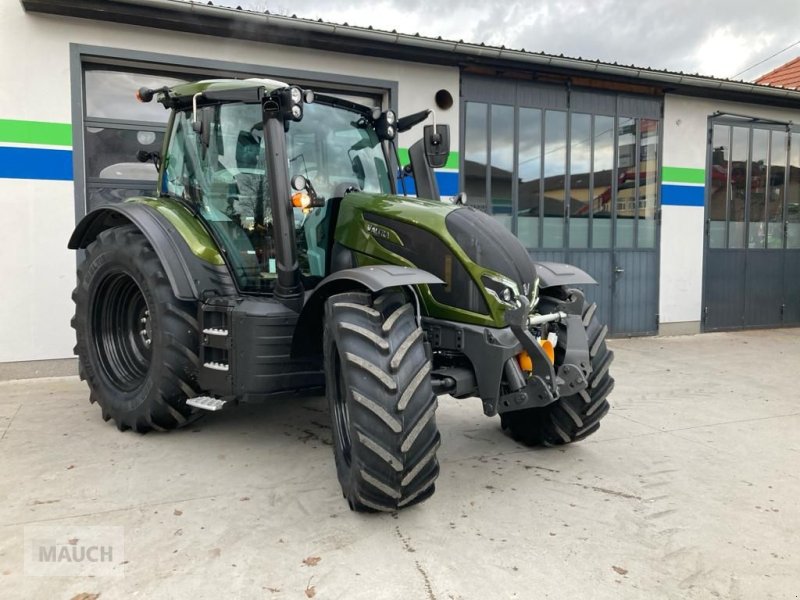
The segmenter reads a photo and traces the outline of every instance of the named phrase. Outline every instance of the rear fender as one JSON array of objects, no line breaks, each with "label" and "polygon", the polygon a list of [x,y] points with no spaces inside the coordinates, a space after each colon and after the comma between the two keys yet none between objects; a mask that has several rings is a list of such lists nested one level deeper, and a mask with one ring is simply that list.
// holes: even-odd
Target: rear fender
[{"label": "rear fender", "polygon": [[292,342],[291,356],[294,358],[322,354],[322,341],[323,319],[325,301],[332,295],[354,290],[368,290],[374,293],[390,287],[400,287],[424,284],[444,284],[442,280],[426,271],[419,269],[390,265],[380,265],[352,268],[339,271],[325,278],[308,296],[298,319]]},{"label": "rear fender", "polygon": [[[145,236],[158,256],[176,298],[187,301],[202,299],[208,291],[214,295],[235,293],[235,288],[227,268],[216,249],[205,245],[202,257],[197,254],[174,224],[153,204],[157,201],[143,202],[134,201],[111,206],[105,206],[92,211],[78,223],[68,243],[69,249],[84,249],[95,240],[101,232],[110,228],[131,224],[135,225]],[[196,230],[196,224],[192,223],[191,228]],[[189,231],[195,235],[198,231]]]}]

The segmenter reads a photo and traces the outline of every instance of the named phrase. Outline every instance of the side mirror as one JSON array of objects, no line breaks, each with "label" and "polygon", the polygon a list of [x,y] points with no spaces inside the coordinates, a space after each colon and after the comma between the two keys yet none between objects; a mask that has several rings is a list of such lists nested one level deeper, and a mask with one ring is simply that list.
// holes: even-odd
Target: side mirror
[{"label": "side mirror", "polygon": [[424,146],[426,161],[430,168],[441,168],[445,166],[449,155],[450,142],[449,127],[448,125],[439,124],[434,127],[433,125],[428,125],[424,127]]}]

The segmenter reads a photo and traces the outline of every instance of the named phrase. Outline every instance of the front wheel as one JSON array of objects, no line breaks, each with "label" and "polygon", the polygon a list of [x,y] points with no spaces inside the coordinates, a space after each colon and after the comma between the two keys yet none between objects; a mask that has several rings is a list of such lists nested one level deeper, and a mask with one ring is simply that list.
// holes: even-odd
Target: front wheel
[{"label": "front wheel", "polygon": [[[597,304],[585,302],[582,308],[583,324],[586,330],[592,369],[587,388],[575,395],[562,397],[546,407],[509,412],[501,415],[501,425],[514,439],[528,446],[544,445],[549,446],[560,445],[582,440],[598,430],[602,419],[610,409],[607,398],[614,386],[614,381],[608,372],[614,353],[607,348],[605,340],[608,330],[607,326],[601,324],[596,315]],[[557,310],[556,306],[570,295],[571,290],[563,288],[543,289],[539,307],[543,314]],[[565,352],[560,341],[555,350],[556,368],[560,365]],[[564,340],[566,335],[563,325],[557,325],[556,330],[560,340]]]},{"label": "front wheel", "polygon": [[416,320],[413,306],[402,291],[393,289],[375,295],[357,292],[334,295],[327,300],[325,308],[324,351],[327,396],[332,420],[333,442],[337,473],[344,495],[352,509],[358,511],[393,511],[420,502],[433,495],[439,471],[436,453],[441,441],[435,419],[437,404],[430,378],[431,364],[425,352],[422,332]]}]

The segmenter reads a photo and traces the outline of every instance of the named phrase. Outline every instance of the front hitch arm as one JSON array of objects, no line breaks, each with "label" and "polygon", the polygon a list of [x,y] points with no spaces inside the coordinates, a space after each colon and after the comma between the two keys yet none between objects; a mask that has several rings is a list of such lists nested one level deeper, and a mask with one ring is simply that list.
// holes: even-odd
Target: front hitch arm
[{"label": "front hitch arm", "polygon": [[[575,394],[586,388],[588,374],[591,370],[589,358],[588,344],[584,327],[580,316],[560,311],[545,315],[530,316],[530,302],[523,296],[519,296],[516,308],[507,308],[505,312],[505,321],[532,360],[533,372],[524,389],[508,394],[509,407],[522,408],[547,405],[561,397]],[[564,363],[556,370],[542,347],[529,331],[529,326],[542,324],[548,322],[563,322],[567,330]]]},{"label": "front hitch arm", "polygon": [[541,346],[528,330],[528,321],[530,309],[530,302],[525,296],[518,296],[516,308],[506,308],[505,313],[505,321],[530,357],[532,362],[533,370],[532,375],[523,389],[516,392],[511,400],[510,405],[530,404],[533,400],[534,405],[545,406],[559,397],[556,373],[552,364]]}]

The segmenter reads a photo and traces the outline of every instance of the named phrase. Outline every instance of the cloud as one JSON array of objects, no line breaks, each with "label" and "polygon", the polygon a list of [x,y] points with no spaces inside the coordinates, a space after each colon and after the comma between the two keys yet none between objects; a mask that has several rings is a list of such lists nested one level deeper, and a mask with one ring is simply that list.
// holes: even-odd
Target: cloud
[{"label": "cloud", "polygon": [[[375,0],[366,11],[362,3],[347,3],[318,0],[296,0],[292,2],[261,0],[217,0],[217,4],[240,5],[244,8],[363,26],[475,42],[618,63],[723,77],[729,77],[800,39],[796,25],[800,20],[800,3],[795,0],[768,0],[759,4],[747,0],[652,0],[645,2],[626,0],[508,0],[502,3],[479,0],[432,2],[425,0]],[[800,45],[741,75],[746,79],[752,79],[800,54]]]}]

